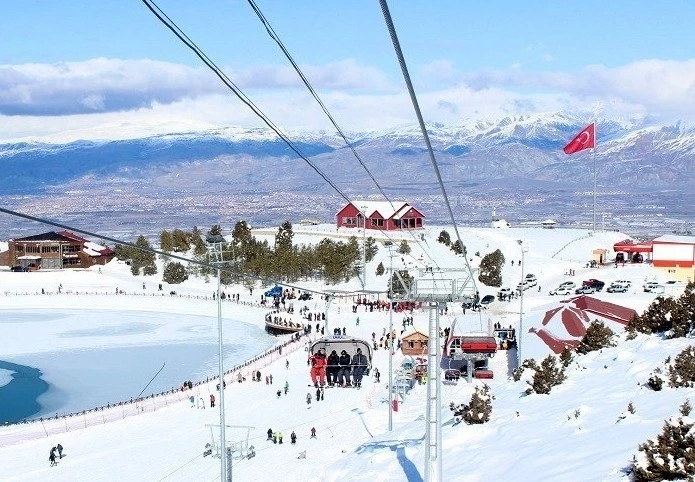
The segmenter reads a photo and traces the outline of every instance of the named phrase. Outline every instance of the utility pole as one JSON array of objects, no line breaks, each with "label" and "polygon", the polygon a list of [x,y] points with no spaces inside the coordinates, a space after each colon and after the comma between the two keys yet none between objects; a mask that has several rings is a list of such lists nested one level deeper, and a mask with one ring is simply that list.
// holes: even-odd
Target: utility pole
[{"label": "utility pole", "polygon": [[362,211],[363,225],[363,232],[362,255],[362,289],[364,292],[366,284],[366,231],[367,219],[366,212],[367,206],[361,206]]},{"label": "utility pole", "polygon": [[521,266],[520,298],[519,326],[517,337],[517,366],[521,366],[523,361],[521,353],[521,348],[523,328],[523,303],[525,287],[524,283],[525,281],[525,277],[524,273],[525,263],[524,255],[525,251],[522,240],[517,240],[517,242],[521,248],[522,261]]},{"label": "utility pole", "polygon": [[394,395],[393,384],[393,338],[391,335],[393,332],[393,256],[393,243],[390,241],[383,243],[388,247],[390,260],[389,276],[389,335],[389,380],[388,384],[389,394],[389,414],[388,429],[391,433],[393,429],[393,399]]}]

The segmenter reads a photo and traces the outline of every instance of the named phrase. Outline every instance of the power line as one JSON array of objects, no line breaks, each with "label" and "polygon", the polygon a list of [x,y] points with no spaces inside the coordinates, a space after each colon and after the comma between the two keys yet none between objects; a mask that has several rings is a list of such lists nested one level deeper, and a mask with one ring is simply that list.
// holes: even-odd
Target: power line
[{"label": "power line", "polygon": [[[295,146],[292,142],[234,83],[177,25],[174,21],[169,18],[152,0],[142,0],[146,6],[157,18],[162,23],[169,29],[190,49],[200,58],[207,67],[211,69],[220,80],[271,129],[302,159],[316,172],[346,201],[351,204],[355,204],[338,188],[338,186]],[[392,241],[395,241],[382,230],[380,230],[382,234]],[[430,258],[436,264],[427,251],[423,250]],[[409,255],[415,259],[410,253]]]},{"label": "power line", "polygon": [[[247,0],[249,4],[265,28],[270,37],[278,46],[291,64],[302,81],[321,108],[361,166],[367,173],[381,194],[389,203],[395,212],[395,207],[392,201],[387,195],[366,165],[352,144],[347,138],[343,131],[331,114],[305,75],[279,37],[268,20],[257,5],[254,0]],[[415,235],[408,228],[407,231],[421,249],[438,268],[439,267],[435,259],[424,249]]]}]

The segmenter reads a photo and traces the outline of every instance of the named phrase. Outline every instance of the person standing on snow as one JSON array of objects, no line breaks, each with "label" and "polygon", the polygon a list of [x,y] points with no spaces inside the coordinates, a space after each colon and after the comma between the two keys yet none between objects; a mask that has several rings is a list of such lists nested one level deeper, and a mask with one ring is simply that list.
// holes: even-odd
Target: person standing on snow
[{"label": "person standing on snow", "polygon": [[210,407],[213,408],[215,407],[215,396],[212,394],[210,394]]},{"label": "person standing on snow", "polygon": [[296,441],[297,437],[295,432],[293,430],[291,433],[291,444],[296,444]]}]

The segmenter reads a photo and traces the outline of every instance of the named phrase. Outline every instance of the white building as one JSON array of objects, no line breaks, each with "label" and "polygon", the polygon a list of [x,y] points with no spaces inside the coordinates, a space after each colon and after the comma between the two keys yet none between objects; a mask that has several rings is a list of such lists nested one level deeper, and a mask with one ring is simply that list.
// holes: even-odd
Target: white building
[{"label": "white building", "polygon": [[652,240],[652,246],[653,266],[661,271],[666,272],[669,278],[685,282],[689,282],[695,280],[695,236],[665,235]]}]

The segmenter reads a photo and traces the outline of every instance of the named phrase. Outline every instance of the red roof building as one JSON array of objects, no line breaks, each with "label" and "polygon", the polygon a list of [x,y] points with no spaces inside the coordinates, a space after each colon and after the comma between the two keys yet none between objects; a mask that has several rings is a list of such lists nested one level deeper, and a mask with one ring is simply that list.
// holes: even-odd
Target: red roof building
[{"label": "red roof building", "polygon": [[336,215],[336,221],[337,227],[360,228],[364,226],[368,229],[383,230],[389,231],[391,230],[418,229],[423,227],[423,214],[405,202],[355,201],[344,206]]}]

